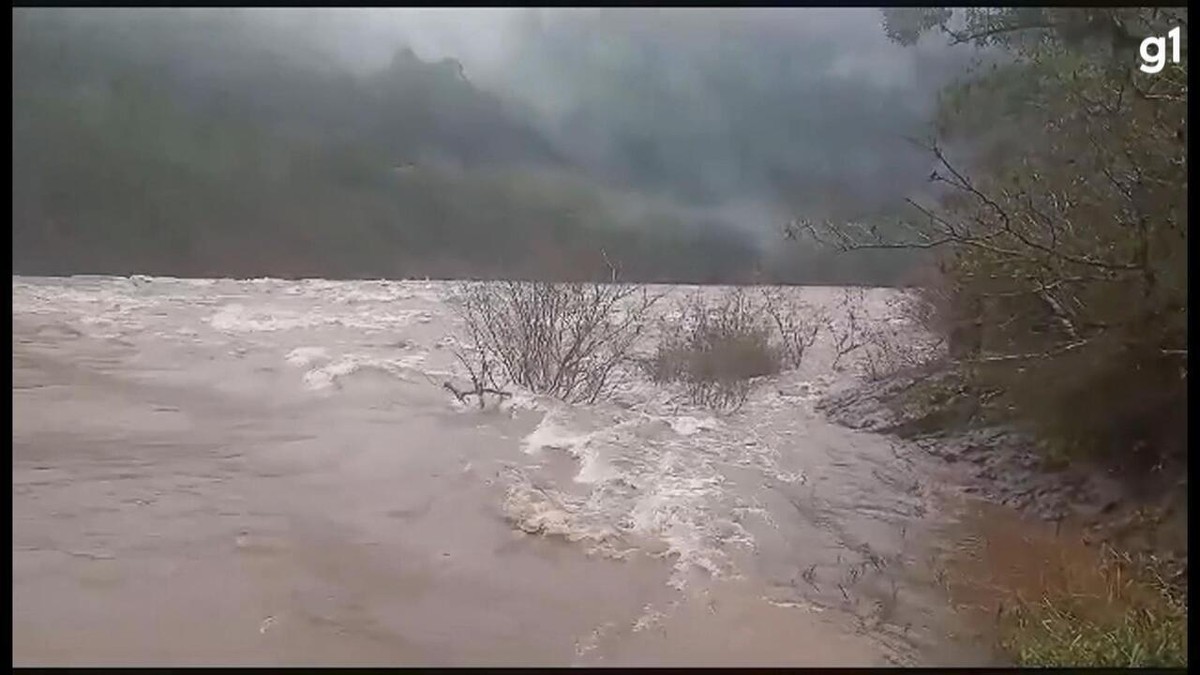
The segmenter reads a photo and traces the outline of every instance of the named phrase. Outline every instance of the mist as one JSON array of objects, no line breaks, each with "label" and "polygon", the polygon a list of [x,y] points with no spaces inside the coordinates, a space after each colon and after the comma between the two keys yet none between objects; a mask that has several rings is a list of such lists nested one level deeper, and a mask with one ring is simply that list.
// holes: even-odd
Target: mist
[{"label": "mist", "polygon": [[[478,170],[523,175],[556,176],[592,193],[607,228],[640,233],[668,221],[691,232],[720,230],[742,242],[749,256],[769,255],[779,242],[781,225],[796,217],[853,220],[895,213],[907,198],[927,190],[930,156],[910,141],[928,134],[938,91],[967,68],[972,53],[929,40],[907,48],[888,40],[876,9],[282,9],[24,10],[14,11],[14,78],[31,82],[47,75],[16,45],[58,40],[65,52],[101,48],[104,58],[80,57],[106,87],[118,68],[143,68],[141,77],[193,116],[228,118],[235,108],[273,144],[299,133],[319,135],[322,143],[353,144],[363,171],[375,174],[415,165],[441,176],[479,176]],[[38,214],[47,211],[44,196],[25,199]],[[420,85],[397,74],[424,68]],[[14,89],[14,113],[26,102]],[[399,115],[397,106],[424,106]]]},{"label": "mist", "polygon": [[[800,209],[831,211],[827,193],[831,188],[858,202],[857,209],[882,208],[920,188],[921,169],[929,164],[927,155],[908,141],[925,135],[938,91],[963,71],[971,53],[929,39],[909,49],[889,40],[881,28],[881,12],[871,8],[757,9],[463,9],[297,10],[254,12],[258,21],[305,36],[350,68],[365,72],[386,67],[398,45],[410,46],[421,59],[460,61],[468,78],[500,95],[513,106],[534,110],[541,125],[578,159],[618,181],[637,169],[617,156],[631,124],[663,122],[660,133],[675,127],[693,128],[687,141],[704,146],[692,159],[700,164],[694,175],[654,185],[660,189],[680,188],[685,201],[715,202],[756,200],[771,218]],[[758,133],[775,151],[739,156],[739,146],[755,142]],[[686,168],[671,166],[676,176]]]}]

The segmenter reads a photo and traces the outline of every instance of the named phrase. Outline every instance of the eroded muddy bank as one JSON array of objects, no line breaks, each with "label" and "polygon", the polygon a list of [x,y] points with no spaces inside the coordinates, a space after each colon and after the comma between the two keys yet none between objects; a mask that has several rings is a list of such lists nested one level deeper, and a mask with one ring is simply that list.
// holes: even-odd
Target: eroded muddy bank
[{"label": "eroded muddy bank", "polygon": [[832,421],[852,428],[888,434],[904,440],[903,448],[917,448],[939,461],[942,469],[962,494],[977,496],[987,502],[1011,508],[1023,516],[1053,523],[1060,529],[1062,522],[1080,530],[1085,541],[1108,543],[1133,553],[1154,555],[1178,570],[1178,582],[1187,585],[1187,557],[1186,466],[1161,467],[1132,478],[1117,467],[1080,461],[1063,465],[1052,465],[1035,439],[1010,425],[988,421],[951,366],[936,364],[842,387],[822,399],[816,407]]}]

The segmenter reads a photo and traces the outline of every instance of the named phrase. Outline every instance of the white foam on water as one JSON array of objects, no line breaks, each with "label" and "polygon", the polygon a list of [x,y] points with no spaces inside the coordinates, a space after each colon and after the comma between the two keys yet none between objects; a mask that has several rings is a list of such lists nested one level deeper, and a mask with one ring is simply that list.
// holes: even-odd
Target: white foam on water
[{"label": "white foam on water", "polygon": [[339,315],[333,314],[324,318],[326,323],[339,325],[343,327],[360,329],[369,331],[384,330],[394,330],[416,323],[428,323],[433,320],[432,316],[427,310],[394,310],[386,313],[377,309],[367,313],[352,312],[348,315]]},{"label": "white foam on water", "polygon": [[409,309],[390,309],[386,312],[377,307],[368,312],[343,308],[339,311],[334,308],[318,305],[304,311],[286,309],[276,306],[248,307],[241,303],[231,303],[223,306],[209,318],[208,323],[214,329],[228,333],[251,333],[285,331],[327,326],[338,326],[366,331],[383,331],[396,330],[415,323],[427,323],[433,320],[432,316],[427,310]]},{"label": "white foam on water", "polygon": [[547,449],[558,449],[571,451],[587,442],[592,434],[574,431],[564,426],[561,420],[562,415],[561,408],[548,412],[535,429],[522,440],[522,450],[527,454],[535,454]]},{"label": "white foam on water", "polygon": [[636,633],[660,625],[666,617],[664,613],[654,609],[648,605],[643,608],[643,614],[636,619],[632,626],[632,631]]},{"label": "white foam on water", "polygon": [[680,416],[667,419],[668,423],[675,432],[681,435],[688,436],[707,430],[713,430],[720,427],[720,422],[712,417],[700,418],[689,416]]},{"label": "white foam on water", "polygon": [[417,369],[424,359],[423,353],[395,359],[381,359],[356,355],[348,355],[306,372],[303,377],[305,387],[315,392],[340,387],[340,381],[353,374],[369,370],[381,372],[405,380],[409,373]]},{"label": "white foam on water", "polygon": [[774,600],[766,597],[761,598],[775,607],[797,609],[812,613],[819,613],[824,611],[823,607],[807,602],[785,601]]},{"label": "white foam on water", "polygon": [[[549,449],[565,451],[579,463],[572,483],[590,490],[583,495],[548,478],[536,481],[537,466],[513,467],[504,511],[517,527],[527,532],[564,537],[571,541],[587,541],[594,551],[611,555],[615,551],[627,556],[631,549],[675,560],[671,586],[682,589],[696,568],[713,577],[736,576],[729,553],[734,549],[753,549],[754,541],[740,520],[761,510],[756,504],[743,501],[731,491],[715,460],[727,446],[722,440],[698,438],[699,430],[718,426],[690,416],[671,418],[631,413],[609,419],[593,410],[563,406],[549,412],[521,444],[526,453],[535,455]],[[579,428],[579,417],[588,418],[594,429]]]},{"label": "white foam on water", "polygon": [[774,474],[774,477],[779,480],[786,483],[804,485],[807,481],[807,475],[802,471],[791,472],[779,471]]},{"label": "white foam on water", "polygon": [[579,469],[573,480],[579,483],[597,483],[617,476],[616,470],[607,462],[601,450],[590,442],[597,432],[581,432],[570,429],[560,420],[562,408],[545,415],[537,427],[522,440],[522,450],[527,454],[533,455],[548,449],[562,450],[574,457],[579,463]]},{"label": "white foam on water", "polygon": [[577,447],[575,454],[580,463],[580,468],[574,479],[577,483],[594,484],[619,477],[619,472],[607,462],[602,452],[599,448],[585,444]]},{"label": "white foam on water", "polygon": [[604,520],[587,498],[563,493],[535,482],[523,470],[510,466],[506,471],[509,485],[503,504],[504,513],[517,528],[527,533],[561,537],[571,542],[587,542],[593,545],[591,551],[619,557],[630,549],[622,550],[611,545],[620,541],[620,534],[613,525]]},{"label": "white foam on water", "polygon": [[284,358],[289,364],[300,367],[306,367],[318,362],[329,362],[329,356],[328,351],[322,347],[301,347],[291,350]]},{"label": "white foam on water", "polygon": [[325,322],[322,318],[281,309],[251,309],[239,304],[235,303],[222,307],[209,320],[210,325],[217,330],[234,333],[243,332],[268,332],[318,326]]}]

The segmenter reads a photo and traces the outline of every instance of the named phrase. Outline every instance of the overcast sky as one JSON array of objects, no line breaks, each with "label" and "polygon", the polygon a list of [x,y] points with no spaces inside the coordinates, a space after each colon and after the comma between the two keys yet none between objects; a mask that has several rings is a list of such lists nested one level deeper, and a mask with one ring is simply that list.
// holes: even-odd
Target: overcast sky
[{"label": "overcast sky", "polygon": [[669,42],[705,43],[725,37],[745,38],[748,34],[768,40],[784,39],[819,43],[830,52],[839,74],[894,84],[915,81],[919,59],[945,49],[935,41],[926,41],[914,49],[892,44],[882,32],[880,10],[872,8],[825,8],[533,9],[501,8],[382,8],[360,9],[332,8],[270,8],[237,10],[307,38],[352,65],[369,68],[387,64],[399,44],[409,44],[422,58],[458,58],[476,78],[491,79],[500,75],[518,37],[515,28],[523,14],[536,13],[545,25],[567,22],[600,23],[614,33],[645,33]]}]

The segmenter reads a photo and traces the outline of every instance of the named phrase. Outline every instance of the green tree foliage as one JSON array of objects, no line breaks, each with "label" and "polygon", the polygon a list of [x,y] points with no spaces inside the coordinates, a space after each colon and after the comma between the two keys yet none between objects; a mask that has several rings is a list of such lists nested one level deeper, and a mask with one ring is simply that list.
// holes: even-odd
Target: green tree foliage
[{"label": "green tree foliage", "polygon": [[1057,451],[1110,455],[1146,468],[1186,453],[1187,258],[1186,57],[1153,76],[1139,71],[1138,45],[1144,37],[1165,35],[1174,26],[1186,27],[1186,12],[1157,9],[1009,9],[993,10],[887,10],[885,26],[892,37],[910,42],[929,30],[992,50],[994,58],[972,78],[945,95],[934,154],[939,166],[930,177],[944,192],[937,205],[919,205],[905,236],[846,238],[851,247],[914,247],[941,250],[939,281],[934,286],[946,323],[981,386],[992,389]]}]

